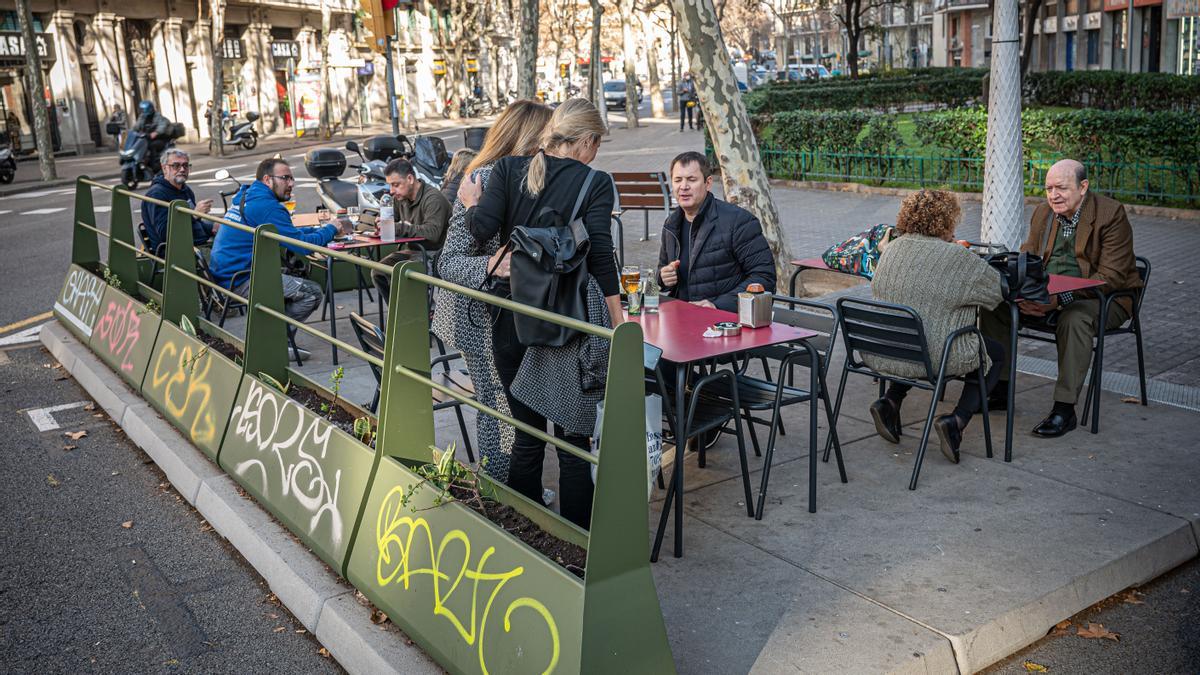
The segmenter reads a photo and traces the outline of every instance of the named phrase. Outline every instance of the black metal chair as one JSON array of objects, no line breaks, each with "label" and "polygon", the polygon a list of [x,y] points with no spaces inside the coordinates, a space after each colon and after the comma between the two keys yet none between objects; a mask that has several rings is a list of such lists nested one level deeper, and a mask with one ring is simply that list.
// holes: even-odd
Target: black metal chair
[{"label": "black metal chair", "polygon": [[[733,433],[738,441],[739,460],[748,516],[754,515],[745,442],[741,421],[739,396],[735,373],[730,370],[718,370],[698,378],[686,392],[672,392],[664,378],[660,362],[661,350],[647,345],[644,350],[646,393],[662,396],[664,416],[676,445],[674,462],[682,462],[688,440],[699,437],[710,432]],[[669,485],[652,551],[652,560],[657,560],[671,510],[671,503],[681,488],[673,479]],[[687,396],[685,432],[681,435],[672,399],[674,395]],[[724,397],[705,395],[706,390],[722,382],[726,385]],[[703,468],[704,443],[698,442],[700,464]],[[724,428],[731,419],[735,424],[732,432]],[[687,365],[676,365],[678,369]]]},{"label": "black metal chair", "polygon": [[[776,296],[773,321],[813,331],[819,334],[807,340],[755,349],[747,354],[737,372],[738,395],[743,417],[747,422],[756,455],[760,453],[755,424],[767,426],[769,431],[760,488],[754,517],[761,520],[765,506],[765,499],[778,431],[782,431],[781,407],[811,402],[813,391],[817,391],[819,400],[823,403],[830,428],[824,461],[828,461],[830,446],[835,450],[841,483],[848,482],[833,416],[833,408],[825,381],[830,355],[837,333],[837,310],[830,305],[784,296]],[[810,462],[809,511],[816,512],[816,435],[814,431],[810,436]],[[793,373],[795,366],[810,368],[810,383],[807,389],[795,387]],[[755,377],[748,374],[749,363],[758,360],[761,364],[765,377]],[[756,418],[753,413],[770,411],[769,419]],[[771,361],[777,362],[777,375],[771,376]],[[809,422],[815,427],[815,418]]]},{"label": "black metal chair", "polygon": [[[355,312],[350,312],[349,316],[351,325],[363,351],[382,360],[384,356],[384,344],[385,338],[382,329]],[[461,358],[461,354],[453,352],[438,356],[431,361],[431,366],[443,365],[444,373],[434,379],[442,379],[442,384],[465,396],[474,397],[473,385],[464,377],[465,381],[458,379],[459,372],[449,369],[448,362]],[[459,425],[468,459],[473,464],[475,460],[471,442],[459,401],[434,389],[433,396],[433,411],[437,411],[453,408]],[[379,403],[382,369],[374,364],[368,363],[377,383],[372,400],[366,407],[370,412],[375,413]]]},{"label": "black metal chair", "polygon": [[[948,376],[945,371],[952,345],[958,339],[967,335],[976,335],[979,340],[979,368],[975,371],[980,389],[986,453],[989,459],[993,456],[985,381],[986,359],[981,331],[974,325],[963,327],[946,337],[939,368],[935,371],[931,362],[922,321],[917,311],[908,306],[869,300],[843,297],[837,301],[837,313],[846,351],[846,356],[833,415],[835,422],[839,414],[848,374],[852,372],[886,381],[892,381],[933,392],[917,452],[909,489],[915,491],[937,406],[948,379],[965,379],[971,375]],[[925,376],[917,378],[908,378],[889,375],[872,368],[861,359],[864,354],[915,363],[923,368]]]},{"label": "black metal chair", "polygon": [[[144,250],[151,251],[151,239],[147,228],[144,222],[139,222],[137,226],[137,231]],[[154,286],[154,278],[163,273],[163,268],[158,261],[151,259],[151,272],[147,285]],[[161,259],[165,257],[166,247],[165,241],[158,244],[153,250],[154,255]]]},{"label": "black metal chair", "polygon": [[[1150,280],[1152,268],[1150,261],[1143,256],[1135,256],[1135,264],[1142,284],[1140,288],[1098,294],[1101,304],[1097,335],[1093,342],[1093,356],[1090,377],[1088,381],[1081,421],[1085,427],[1091,419],[1091,433],[1096,434],[1099,429],[1099,409],[1103,370],[1104,347],[1107,337],[1119,335],[1134,335],[1136,342],[1141,405],[1148,405],[1147,391],[1140,310]],[[1111,331],[1105,329],[1111,305],[1118,298],[1129,297],[1134,305],[1130,321]],[[1052,343],[1056,342],[1054,324],[1041,322],[1022,323],[1019,337]]]}]

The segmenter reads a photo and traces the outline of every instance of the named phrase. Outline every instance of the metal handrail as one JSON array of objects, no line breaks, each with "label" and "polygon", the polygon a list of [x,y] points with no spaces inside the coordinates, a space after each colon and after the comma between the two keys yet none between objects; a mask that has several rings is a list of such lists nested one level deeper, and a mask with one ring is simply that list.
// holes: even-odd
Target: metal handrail
[{"label": "metal handrail", "polygon": [[323,341],[336,346],[350,354],[358,357],[380,368],[385,367],[381,359],[340,340],[327,335],[283,313],[260,304],[255,304],[254,309],[262,312],[268,316],[278,319]]},{"label": "metal handrail", "polygon": [[190,279],[224,295],[228,298],[239,301],[244,302],[245,298],[222,286],[177,265],[171,265],[172,270]]}]

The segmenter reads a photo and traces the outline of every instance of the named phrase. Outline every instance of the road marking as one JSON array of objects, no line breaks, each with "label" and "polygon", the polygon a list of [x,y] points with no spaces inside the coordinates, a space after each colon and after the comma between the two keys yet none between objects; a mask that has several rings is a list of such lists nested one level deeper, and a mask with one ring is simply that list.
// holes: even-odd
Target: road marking
[{"label": "road marking", "polygon": [[4,326],[0,327],[0,333],[6,332],[27,326],[48,319],[53,315],[53,311],[47,311],[40,314],[17,321]]},{"label": "road marking", "polygon": [[15,194],[6,196],[6,199],[28,199],[49,196],[58,192],[57,190],[51,190],[49,191],[44,190],[32,192]]},{"label": "road marking", "polygon": [[97,213],[107,212],[111,211],[111,206],[94,206],[93,211]]},{"label": "road marking", "polygon": [[51,214],[66,210],[65,206],[64,207],[50,208],[36,209],[18,214],[24,216],[37,215],[42,215]]},{"label": "road marking", "polygon": [[7,214],[13,212],[10,210],[0,210],[0,215]]},{"label": "road marking", "polygon": [[43,324],[39,324],[0,338],[0,347],[4,347],[38,341]]},{"label": "road marking", "polygon": [[242,164],[237,164],[212,168],[213,169],[207,169],[191,172],[190,176],[195,176],[207,173],[214,173],[222,168],[231,170],[248,166],[250,165],[244,163]]},{"label": "road marking", "polygon": [[37,427],[40,432],[52,431],[60,428],[60,424],[53,418],[53,413],[76,408],[81,408],[88,404],[88,400],[41,408],[26,411],[30,418]]}]

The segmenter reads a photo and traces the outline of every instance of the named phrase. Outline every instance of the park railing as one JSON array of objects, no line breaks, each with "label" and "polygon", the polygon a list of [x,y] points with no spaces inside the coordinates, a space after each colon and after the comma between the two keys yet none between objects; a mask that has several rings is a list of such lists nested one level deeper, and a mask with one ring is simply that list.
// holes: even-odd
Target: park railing
[{"label": "park railing", "polygon": [[[414,262],[392,268],[359,257],[283,237],[269,224],[254,228],[194,211],[183,202],[153,202],[170,209],[161,294],[138,277],[138,258],[154,259],[134,244],[129,199],[153,201],[124,189],[80,178],[76,185],[71,266],[53,310],[59,319],[167,419],[329,565],[358,588],[447,670],[457,673],[543,673],[674,672],[674,667],[649,564],[642,333],[636,322],[608,330],[430,277]],[[603,425],[604,459],[514,419],[430,378],[429,286],[611,340]],[[596,466],[592,521],[586,531],[479,472],[476,499],[445,499],[433,461],[435,453],[433,390],[521,429]],[[284,314],[280,244],[284,242],[392,277],[382,359]],[[288,329],[304,332],[382,369],[378,417],[339,403],[336,390],[326,389],[288,366]],[[193,217],[254,234],[249,297],[238,296],[199,273],[192,238]],[[521,515],[562,544],[586,550],[584,569],[566,569],[469,506],[478,499]],[[201,317],[201,290],[247,305],[245,338],[241,340]],[[108,232],[97,226],[91,190],[109,190],[114,201]],[[303,386],[325,402],[313,410],[296,394]],[[359,416],[349,430],[338,424],[337,407]],[[101,262],[99,238],[109,238],[107,262]]]},{"label": "park railing", "polygon": [[[881,186],[915,188],[935,187],[959,191],[983,191],[985,158],[935,155],[879,154],[860,152],[829,152],[818,150],[793,150],[764,145],[760,149],[764,167],[771,178],[807,181],[853,182]],[[1188,165],[1103,162],[1088,161],[1090,189],[1125,202],[1191,208],[1200,207],[1200,162]],[[1026,194],[1039,195],[1044,193],[1044,176],[1056,159],[1025,159],[1021,168]]]}]

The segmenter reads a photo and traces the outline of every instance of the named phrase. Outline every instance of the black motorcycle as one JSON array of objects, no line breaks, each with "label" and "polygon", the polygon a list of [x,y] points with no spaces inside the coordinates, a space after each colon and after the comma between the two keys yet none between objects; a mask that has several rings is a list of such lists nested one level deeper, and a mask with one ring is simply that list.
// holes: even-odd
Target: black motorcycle
[{"label": "black motorcycle", "polygon": [[17,166],[15,158],[9,146],[0,146],[0,183],[7,184],[12,183],[14,179]]},{"label": "black motorcycle", "polygon": [[167,141],[161,152],[151,152],[149,136],[141,132],[131,130],[127,133],[124,147],[119,154],[122,184],[132,190],[137,188],[140,183],[152,181],[155,175],[160,172],[159,158],[163,150],[174,147],[174,140],[184,134],[182,124],[175,123],[170,125],[166,135]]}]

